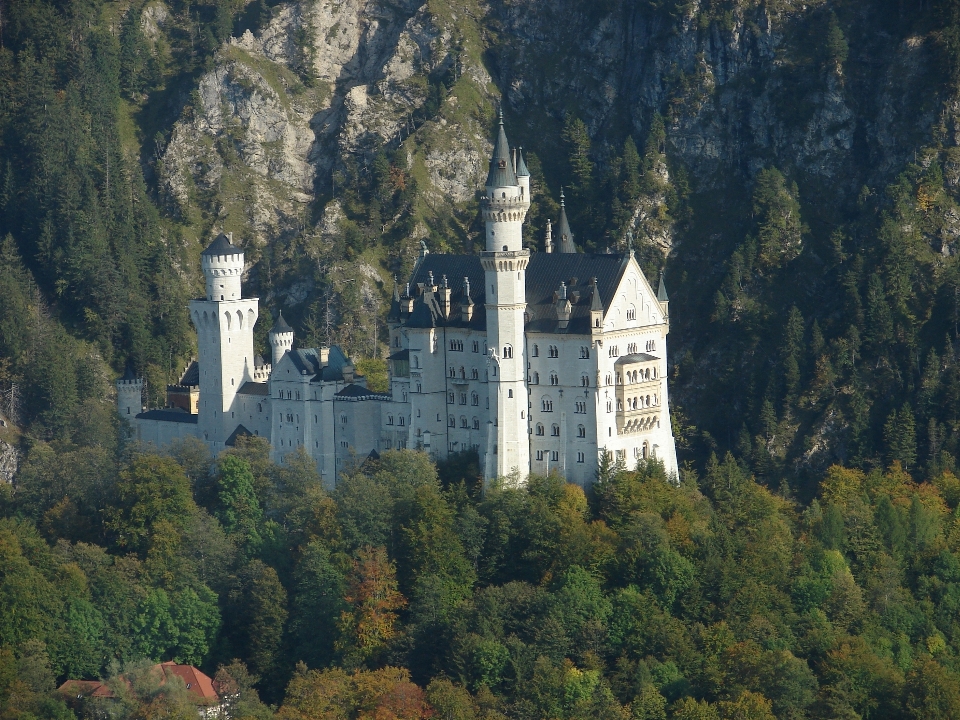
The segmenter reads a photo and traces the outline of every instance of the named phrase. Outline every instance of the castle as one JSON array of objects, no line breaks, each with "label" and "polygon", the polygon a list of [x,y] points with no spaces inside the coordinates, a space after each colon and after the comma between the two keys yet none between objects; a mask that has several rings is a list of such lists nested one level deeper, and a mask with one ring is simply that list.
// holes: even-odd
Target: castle
[{"label": "castle", "polygon": [[465,450],[478,451],[485,478],[559,471],[568,481],[586,485],[595,479],[601,452],[630,466],[642,458],[659,458],[671,474],[678,470],[668,404],[666,341],[669,328],[668,300],[662,278],[656,294],[630,251],[625,254],[578,254],[562,201],[556,243],[548,222],[545,251],[532,253],[523,246],[522,228],[530,203],[530,176],[520,151],[510,149],[501,116],[481,205],[485,229],[485,250],[475,255],[429,254],[425,246],[403,291],[395,290],[388,318],[390,392],[373,393],[340,348],[294,348],[294,330],[280,317],[268,335],[273,357],[268,365],[254,352],[253,331],[259,312],[258,299],[241,296],[244,252],[222,233],[201,254],[207,294],[190,303],[190,314],[197,331],[199,354],[177,385],[168,386],[167,408],[142,411],[142,381],[129,372],[117,383],[119,412],[139,440],[160,445],[188,436],[200,437],[216,453],[244,434],[268,438],[276,462],[302,447],[313,458],[328,487],[352,460],[391,449],[418,448],[441,458]]}]

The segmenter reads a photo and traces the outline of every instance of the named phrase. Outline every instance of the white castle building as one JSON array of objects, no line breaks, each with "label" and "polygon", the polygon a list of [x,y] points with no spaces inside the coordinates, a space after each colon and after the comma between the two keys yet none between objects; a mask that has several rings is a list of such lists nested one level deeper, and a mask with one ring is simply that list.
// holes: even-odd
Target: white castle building
[{"label": "white castle building", "polygon": [[205,440],[214,452],[233,444],[240,434],[268,437],[276,462],[304,447],[328,485],[355,459],[392,449],[420,448],[440,458],[470,449],[478,452],[486,478],[558,471],[569,481],[587,485],[595,479],[601,452],[632,467],[639,458],[659,458],[671,474],[678,469],[668,406],[666,340],[669,328],[668,301],[662,278],[656,294],[630,251],[626,255],[577,253],[562,201],[557,245],[548,222],[545,253],[524,249],[522,227],[530,203],[529,174],[520,152],[510,150],[501,119],[482,201],[486,249],[475,255],[429,254],[425,247],[403,292],[395,291],[388,319],[390,391],[382,394],[370,391],[340,348],[294,348],[294,330],[280,317],[268,336],[273,354],[269,365],[254,353],[253,331],[259,312],[258,299],[241,296],[244,252],[222,233],[201,255],[207,295],[190,303],[190,314],[198,334],[199,356],[176,385],[168,386],[168,408],[142,411],[142,382],[129,371],[117,384],[119,410],[139,440],[160,445],[191,435]]}]

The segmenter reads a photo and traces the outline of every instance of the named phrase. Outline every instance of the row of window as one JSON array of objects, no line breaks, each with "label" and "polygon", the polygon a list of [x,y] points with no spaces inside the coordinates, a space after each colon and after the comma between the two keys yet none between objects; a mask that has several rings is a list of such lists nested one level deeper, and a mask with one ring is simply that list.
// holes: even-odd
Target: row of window
[{"label": "row of window", "polygon": [[[618,345],[611,345],[608,350],[608,357],[620,357],[619,347]],[[626,354],[634,354],[638,352],[638,343],[629,343],[626,347]],[[654,352],[656,349],[656,344],[655,340],[648,340],[645,345],[645,352]]]},{"label": "row of window", "polygon": [[[470,429],[471,425],[465,416],[460,416],[460,423],[459,427],[462,429]],[[448,427],[453,428],[457,428],[457,422],[454,415],[448,415]],[[480,430],[480,420],[476,417],[472,417],[472,429],[476,430]]]},{"label": "row of window", "polygon": [[[479,406],[479,394],[475,391],[470,393],[470,404],[473,406]],[[456,404],[458,397],[457,393],[450,391],[448,394],[448,404]],[[467,393],[461,392],[459,395],[459,405],[467,405]],[[489,399],[487,399],[487,406],[489,409]],[[510,392],[512,398],[512,389]]]},{"label": "row of window", "polygon": [[[448,369],[448,377],[466,379],[467,375],[466,370],[464,366],[460,366],[459,373],[455,367],[451,365]],[[470,373],[471,375],[471,379],[478,380],[479,378],[479,370],[476,368],[471,368]]]},{"label": "row of window", "polygon": [[[462,340],[456,339],[451,339],[448,344],[449,350],[455,352],[464,352],[464,344]],[[477,353],[481,352],[481,346],[479,340],[474,340],[472,343],[472,352]]]},{"label": "row of window", "polygon": [[[397,419],[397,423],[400,427],[405,426],[405,416],[399,415]],[[388,414],[387,419],[387,425],[394,426],[394,417],[392,414]]]},{"label": "row of window", "polygon": [[[551,386],[559,386],[560,384],[558,375],[556,371],[551,371],[549,378],[549,382]],[[540,377],[538,372],[533,372],[528,378],[528,383],[534,385],[540,384]],[[581,387],[590,387],[590,378],[588,374],[585,373],[581,375],[580,383]]]},{"label": "row of window", "polygon": [[[618,411],[623,411],[625,406],[627,410],[635,410],[650,407],[655,407],[659,405],[659,397],[655,394],[651,395],[628,398],[624,401],[619,399],[616,402],[616,407]],[[606,403],[607,413],[612,412],[613,402],[608,399]]]},{"label": "row of window", "polygon": [[[543,424],[537,423],[535,427],[535,436],[545,436],[545,427]],[[586,438],[586,427],[582,424],[577,426],[577,438]],[[551,436],[556,437],[560,437],[560,426],[557,424],[551,424]]]},{"label": "row of window", "polygon": [[[547,459],[552,462],[559,462],[559,451],[553,450],[551,451],[537,450],[535,456],[537,461],[543,461]],[[585,463],[585,452],[577,452],[577,463]]]},{"label": "row of window", "polygon": [[[549,358],[559,358],[559,347],[555,345],[549,345],[547,349]],[[580,346],[579,351],[579,355],[580,359],[590,359],[590,350],[589,346]],[[540,350],[538,344],[533,344],[531,351],[531,357],[540,357]]]}]

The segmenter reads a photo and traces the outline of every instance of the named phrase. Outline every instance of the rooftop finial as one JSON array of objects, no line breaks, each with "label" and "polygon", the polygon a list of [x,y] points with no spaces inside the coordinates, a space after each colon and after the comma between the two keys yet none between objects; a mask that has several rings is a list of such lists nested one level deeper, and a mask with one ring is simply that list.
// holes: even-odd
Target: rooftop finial
[{"label": "rooftop finial", "polygon": [[503,120],[503,115],[502,100],[498,105],[498,121],[500,126],[502,127],[504,123]]},{"label": "rooftop finial", "polygon": [[561,204],[560,202],[561,207],[565,207],[565,197],[564,193],[563,186],[561,186],[560,191],[560,196]]},{"label": "rooftop finial", "polygon": [[628,230],[626,235],[627,237],[628,253],[631,254],[633,253],[633,248],[634,238],[632,230]]}]

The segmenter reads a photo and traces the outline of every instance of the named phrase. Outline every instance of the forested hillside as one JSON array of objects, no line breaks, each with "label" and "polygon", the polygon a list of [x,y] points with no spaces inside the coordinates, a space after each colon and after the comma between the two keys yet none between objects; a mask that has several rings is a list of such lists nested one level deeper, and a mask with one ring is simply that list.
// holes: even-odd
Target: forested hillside
[{"label": "forested hillside", "polygon": [[[0,475],[16,481],[0,487],[0,701],[3,716],[195,717],[182,693],[137,680],[138,694],[106,707],[69,707],[50,690],[64,677],[143,678],[151,661],[193,662],[237,691],[231,717],[658,718],[944,718],[960,716],[960,480],[960,7],[957,3],[617,0],[0,0]],[[480,234],[477,199],[500,101],[511,140],[525,149],[535,194],[524,237],[535,252],[563,191],[576,242],[586,252],[633,247],[651,280],[664,271],[671,302],[671,403],[683,472],[674,487],[654,467],[608,468],[587,492],[551,477],[480,491],[468,456],[436,468],[422,455],[401,453],[358,468],[328,495],[306,461],[275,467],[256,443],[213,458],[191,443],[152,454],[120,442],[111,388],[128,364],[145,379],[153,403],[197,351],[185,304],[200,288],[199,251],[218,231],[232,232],[250,261],[245,288],[261,297],[260,344],[280,308],[305,346],[340,342],[359,362],[382,357],[388,293],[408,273],[422,240],[434,251],[471,252]]]},{"label": "forested hillside", "polygon": [[181,688],[141,683],[121,700],[56,698],[51,692],[56,677],[136,677],[146,658],[195,663],[240,693],[230,704],[229,717],[327,718],[606,719],[955,718],[960,711],[960,560],[960,481],[948,471],[918,485],[896,464],[888,472],[832,468],[821,480],[821,498],[804,508],[758,485],[731,456],[673,486],[654,463],[631,471],[606,466],[590,494],[558,477],[532,478],[524,488],[501,483],[480,494],[468,457],[437,468],[420,452],[392,452],[345,475],[331,495],[324,492],[309,457],[274,467],[259,439],[212,460],[199,440],[172,447],[166,456],[136,454],[116,462],[100,449],[35,450],[0,521],[2,616],[0,623],[0,700],[5,717],[72,717],[65,701],[82,717],[195,718]]}]

